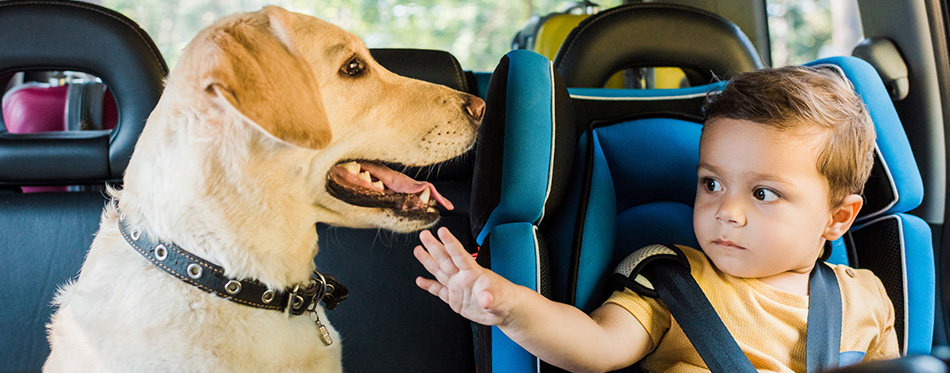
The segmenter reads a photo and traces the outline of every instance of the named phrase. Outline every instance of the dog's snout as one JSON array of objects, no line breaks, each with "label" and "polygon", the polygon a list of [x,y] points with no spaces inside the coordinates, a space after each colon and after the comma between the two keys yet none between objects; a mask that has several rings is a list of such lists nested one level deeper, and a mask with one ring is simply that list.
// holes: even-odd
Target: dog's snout
[{"label": "dog's snout", "polygon": [[482,121],[485,111],[486,105],[484,101],[478,97],[469,95],[466,98],[462,106],[471,118],[476,121]]}]

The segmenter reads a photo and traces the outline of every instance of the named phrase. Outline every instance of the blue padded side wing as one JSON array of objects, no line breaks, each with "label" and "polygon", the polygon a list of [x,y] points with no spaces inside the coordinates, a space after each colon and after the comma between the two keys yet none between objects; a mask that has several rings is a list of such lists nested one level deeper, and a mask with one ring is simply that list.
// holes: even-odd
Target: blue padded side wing
[{"label": "blue padded side wing", "polygon": [[895,327],[902,354],[914,353],[925,354],[930,352],[933,334],[935,297],[935,285],[934,262],[930,228],[921,218],[907,214],[895,214],[881,217],[852,228],[851,232],[858,255],[858,267],[872,270],[881,280],[889,297],[894,305],[895,317]]},{"label": "blue padded side wing", "polygon": [[[929,353],[932,341],[935,295],[935,270],[930,227],[922,219],[904,213],[918,206],[924,194],[922,180],[904,129],[888,94],[876,71],[865,61],[852,57],[833,57],[810,62],[808,66],[825,65],[837,66],[852,83],[856,92],[863,100],[874,123],[877,134],[876,147],[879,171],[873,172],[865,190],[867,205],[873,209],[862,213],[851,232],[857,256],[857,267],[870,269],[882,280],[895,308],[896,322],[895,327],[903,353]],[[844,259],[839,250],[836,261]],[[869,190],[872,183],[879,190]]]},{"label": "blue padded side wing", "polygon": [[[489,236],[489,246],[491,250],[491,268],[498,274],[516,284],[538,291],[540,286],[540,269],[539,256],[540,245],[537,239],[537,228],[532,224],[523,222],[503,224],[493,227]],[[492,368],[494,372],[524,372],[539,371],[539,360],[509,338],[495,325],[491,328],[492,348]]]},{"label": "blue padded side wing", "polygon": [[616,229],[616,194],[612,175],[604,155],[598,133],[594,131],[594,156],[590,192],[581,245],[581,249],[575,287],[576,292],[574,305],[588,313],[598,307],[603,300],[599,295],[606,276],[610,272]]},{"label": "blue padded side wing", "polygon": [[480,245],[493,226],[511,222],[527,222],[535,224],[543,217],[545,204],[550,193],[554,150],[554,81],[552,64],[548,59],[536,53],[523,50],[508,52],[509,66],[505,100],[503,157],[501,166],[501,185],[498,205],[492,210],[476,240]]},{"label": "blue padded side wing", "polygon": [[[560,302],[569,303],[567,297],[569,284],[570,267],[575,229],[577,222],[577,213],[580,204],[582,185],[584,179],[583,168],[575,166],[570,178],[568,190],[559,208],[559,212],[552,215],[541,227],[542,231],[550,257],[550,275],[552,290],[551,299]],[[574,166],[584,164],[586,150],[587,134],[583,133],[580,137],[573,161]]]},{"label": "blue padded side wing", "polygon": [[908,291],[907,300],[907,320],[913,320],[908,323],[905,350],[905,354],[929,354],[931,350],[934,325],[935,295],[935,265],[932,246],[931,228],[922,218],[901,213],[895,215],[900,221],[902,228],[905,248],[906,264],[905,269],[907,288],[914,291]]}]

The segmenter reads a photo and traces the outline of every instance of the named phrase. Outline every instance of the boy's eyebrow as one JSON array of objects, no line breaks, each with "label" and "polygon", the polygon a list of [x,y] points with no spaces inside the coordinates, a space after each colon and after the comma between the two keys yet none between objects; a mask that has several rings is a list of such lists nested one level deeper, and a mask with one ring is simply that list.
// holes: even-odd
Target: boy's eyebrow
[{"label": "boy's eyebrow", "polygon": [[759,173],[753,172],[749,174],[752,175],[754,179],[759,180],[765,180],[774,181],[783,184],[795,184],[792,179],[787,178],[780,175]]},{"label": "boy's eyebrow", "polygon": [[707,163],[701,162],[697,165],[697,171],[704,169],[705,169],[714,173],[719,173],[719,169],[716,167]]},{"label": "boy's eyebrow", "polygon": [[[785,184],[795,184],[792,179],[773,174],[753,172],[747,173],[757,180],[768,180],[777,182]],[[721,170],[715,166],[704,162],[700,162],[697,166],[697,171],[706,170],[711,172],[715,174],[722,174]]]}]

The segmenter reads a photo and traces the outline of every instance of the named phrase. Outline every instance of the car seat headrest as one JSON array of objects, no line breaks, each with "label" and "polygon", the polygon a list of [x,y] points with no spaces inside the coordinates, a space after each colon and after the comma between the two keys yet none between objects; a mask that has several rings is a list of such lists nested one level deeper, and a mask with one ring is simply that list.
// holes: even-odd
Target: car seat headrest
[{"label": "car seat headrest", "polygon": [[64,0],[35,1],[25,0],[0,1],[0,50],[0,75],[17,71],[46,70],[61,70],[82,71],[100,77],[113,93],[117,103],[119,115],[116,127],[111,131],[80,131],[31,134],[13,134],[0,127],[0,184],[15,185],[79,184],[121,179],[134,147],[149,114],[157,103],[163,88],[163,79],[168,69],[158,50],[146,33],[127,17],[108,9],[88,3]]},{"label": "car seat headrest", "polygon": [[602,87],[613,74],[628,68],[645,67],[680,67],[693,85],[708,84],[714,75],[727,78],[734,73],[750,71],[765,67],[747,36],[733,23],[715,14],[690,7],[667,4],[650,3],[625,5],[607,10],[587,18],[574,29],[561,47],[554,61],[555,66],[561,73],[568,87]]},{"label": "car seat headrest", "polygon": [[463,92],[469,92],[468,83],[463,70],[456,58],[448,52],[439,50],[415,49],[397,49],[375,48],[370,50],[373,58],[385,68],[396,74],[445,86]]}]

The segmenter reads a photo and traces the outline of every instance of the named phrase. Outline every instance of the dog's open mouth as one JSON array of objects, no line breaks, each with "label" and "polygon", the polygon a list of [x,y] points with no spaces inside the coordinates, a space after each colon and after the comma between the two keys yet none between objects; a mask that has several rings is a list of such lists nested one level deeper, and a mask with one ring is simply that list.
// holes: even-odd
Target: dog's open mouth
[{"label": "dog's open mouth", "polygon": [[435,220],[440,215],[435,205],[440,204],[449,211],[454,208],[450,201],[440,195],[434,186],[428,182],[418,181],[378,163],[370,161],[351,161],[340,163],[332,167],[327,175],[327,190],[334,197],[353,205],[365,207],[389,209],[397,215],[419,220]]}]

